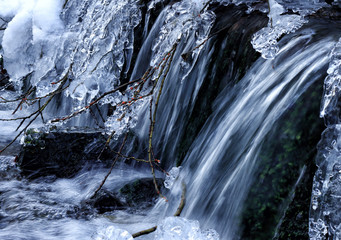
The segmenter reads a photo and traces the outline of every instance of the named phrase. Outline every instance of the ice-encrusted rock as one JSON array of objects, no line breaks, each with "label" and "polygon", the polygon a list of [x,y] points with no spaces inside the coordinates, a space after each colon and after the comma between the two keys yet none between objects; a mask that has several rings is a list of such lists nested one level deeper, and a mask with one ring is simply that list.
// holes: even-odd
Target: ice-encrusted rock
[{"label": "ice-encrusted rock", "polygon": [[213,240],[219,240],[219,235],[216,231],[212,229],[204,230],[204,231],[200,229],[199,222],[194,220],[189,220],[184,218],[178,217],[167,217],[160,223],[156,231],[155,240]]},{"label": "ice-encrusted rock", "polygon": [[321,239],[328,233],[331,236],[341,235],[341,207],[340,203],[341,195],[341,124],[337,124],[327,128],[322,135],[322,138],[318,146],[317,164],[318,168],[314,178],[311,203],[309,231],[310,238],[314,240]]},{"label": "ice-encrusted rock", "polygon": [[105,229],[99,232],[93,239],[96,240],[133,240],[133,238],[131,234],[125,230],[120,229],[113,226],[110,226]]},{"label": "ice-encrusted rock", "polygon": [[284,7],[276,2],[275,0],[269,0],[269,12],[268,16],[269,18],[269,22],[268,26],[262,29],[255,33],[253,37],[251,42],[255,50],[261,53],[263,58],[268,59],[272,59],[276,56],[279,51],[278,43],[277,41],[283,34],[287,34],[295,31],[300,28],[303,24],[307,22],[303,16],[294,14],[286,15],[281,15],[286,11]]},{"label": "ice-encrusted rock", "polygon": [[321,140],[318,145],[318,154],[316,158],[316,162],[318,169],[315,174],[314,179],[311,201],[310,217],[309,222],[309,233],[310,239],[314,240],[325,239],[327,235],[333,239],[341,239],[341,207],[340,203],[341,195],[341,122],[339,116],[340,111],[341,75],[341,37],[331,52],[329,67],[327,71],[328,75],[325,80],[324,87],[324,94],[322,99],[320,116],[324,118],[327,128],[323,133]]}]

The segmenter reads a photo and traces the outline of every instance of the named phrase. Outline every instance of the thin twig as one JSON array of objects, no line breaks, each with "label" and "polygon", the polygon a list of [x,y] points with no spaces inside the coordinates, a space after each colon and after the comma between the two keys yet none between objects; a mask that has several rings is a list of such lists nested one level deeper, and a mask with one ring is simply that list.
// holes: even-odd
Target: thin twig
[{"label": "thin twig", "polygon": [[138,79],[131,81],[127,83],[121,85],[114,89],[110,91],[106,92],[99,97],[95,100],[93,101],[88,105],[75,112],[74,112],[67,116],[66,117],[58,118],[51,120],[52,124],[54,122],[64,121],[69,119],[83,112],[93,105],[96,104],[106,96],[116,92],[116,91],[120,90],[125,87],[136,82],[140,81],[142,79]]},{"label": "thin twig", "polygon": [[[139,83],[142,84],[154,74],[155,69],[159,68],[162,63],[163,63],[159,76],[158,76],[151,92],[153,91],[156,85],[158,80],[162,74],[163,73],[163,69],[166,64],[170,54],[171,54],[172,51],[174,53],[174,45],[173,47],[166,55],[156,68],[151,70],[151,68],[150,67],[142,77],[123,84],[114,89],[104,93],[88,105],[64,117],[58,118],[51,120],[51,123],[63,121],[70,119],[82,113],[87,110],[91,106],[96,104],[101,100],[108,95],[112,94],[128,86],[137,82],[141,82]],[[136,101],[146,96],[143,96],[132,100],[127,102],[122,102],[122,104],[118,104],[117,106],[124,104],[130,103],[134,101]],[[150,94],[145,95],[149,97]]]},{"label": "thin twig", "polygon": [[4,22],[8,23],[10,22],[4,19],[5,18],[0,17],[0,21],[1,20]]},{"label": "thin twig", "polygon": [[[175,52],[177,45],[177,43],[175,43],[172,49],[172,51],[168,65],[166,70],[163,75],[163,76],[155,104],[153,115],[152,112],[152,100],[151,98],[150,109],[150,120],[151,122],[149,132],[148,156],[148,158],[153,176],[153,180],[155,188],[155,189],[159,195],[163,198],[167,200],[162,194],[161,194],[156,181],[155,172],[152,159],[152,141],[155,124],[156,120],[156,116],[158,105],[163,88],[165,80],[168,74]],[[162,68],[161,73],[163,73],[163,69]]]},{"label": "thin twig", "polygon": [[[180,216],[181,213],[186,203],[186,185],[183,180],[182,183],[182,193],[179,206],[178,207],[174,215],[175,217]],[[146,235],[153,232],[157,229],[157,226],[154,226],[154,227],[144,230],[138,232],[133,234],[132,235],[133,238],[136,238],[143,235]]]},{"label": "thin twig", "polygon": [[93,118],[95,122],[95,123],[99,128],[103,128],[104,127],[100,125],[98,120],[97,119],[97,118],[94,112],[91,107],[89,108],[90,114]]},{"label": "thin twig", "polygon": [[[45,123],[44,116],[43,118],[43,114],[44,113],[40,112],[41,118],[43,123]],[[38,100],[38,106],[40,110],[41,108],[41,100]]]},{"label": "thin twig", "polygon": [[26,93],[21,97],[21,101],[20,102],[15,109],[12,114],[13,115],[15,114],[22,105],[23,103],[27,101],[27,97],[33,93],[36,89],[35,87],[30,87]]},{"label": "thin twig", "polygon": [[[110,170],[109,171],[98,188],[96,190],[92,196],[91,195],[90,199],[93,199],[96,195],[101,189],[105,183],[107,179],[111,173],[116,163],[120,156],[119,155],[118,153],[117,155],[111,166]],[[123,141],[121,146],[119,150],[119,154],[122,151],[126,141],[128,134],[126,134]]]},{"label": "thin twig", "polygon": [[182,181],[182,193],[180,203],[174,215],[175,216],[180,216],[181,213],[186,203],[186,195],[187,189],[186,185],[184,181]]},{"label": "thin twig", "polygon": [[64,10],[69,0],[65,0],[64,5],[63,3],[63,8]]},{"label": "thin twig", "polygon": [[101,160],[100,159],[104,151],[108,146],[111,140],[115,133],[115,131],[112,131],[112,132],[108,138],[105,144],[105,145],[101,151],[97,158],[97,160]]},{"label": "thin twig", "polygon": [[135,157],[123,155],[122,153],[118,152],[112,150],[112,152],[121,156],[122,158],[136,160],[134,161],[149,163],[149,162],[148,160],[140,159],[139,159]]}]

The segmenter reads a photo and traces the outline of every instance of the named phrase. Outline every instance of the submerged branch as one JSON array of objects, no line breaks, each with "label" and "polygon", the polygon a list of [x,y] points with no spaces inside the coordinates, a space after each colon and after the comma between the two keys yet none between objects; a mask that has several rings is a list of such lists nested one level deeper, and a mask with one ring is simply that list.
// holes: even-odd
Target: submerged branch
[{"label": "submerged branch", "polygon": [[[182,183],[182,194],[181,196],[180,203],[174,215],[175,217],[180,216],[181,213],[186,203],[186,195],[187,189],[186,185],[183,180]],[[144,230],[138,232],[133,234],[133,238],[137,238],[137,237],[151,233],[155,231],[156,231],[157,227],[158,226],[154,226],[154,227]]]}]

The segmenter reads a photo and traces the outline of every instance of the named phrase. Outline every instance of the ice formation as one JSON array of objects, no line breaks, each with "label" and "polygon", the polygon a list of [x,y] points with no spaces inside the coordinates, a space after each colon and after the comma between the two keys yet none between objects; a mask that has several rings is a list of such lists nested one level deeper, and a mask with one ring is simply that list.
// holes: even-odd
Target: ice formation
[{"label": "ice formation", "polygon": [[99,232],[97,236],[94,237],[93,240],[133,240],[133,239],[132,235],[128,232],[124,230],[117,228],[113,226],[110,226],[108,227],[102,231]]},{"label": "ice formation", "polygon": [[[120,85],[121,78],[126,76],[131,64],[134,39],[134,29],[141,21],[141,12],[137,1],[132,0],[128,1],[122,0],[109,1],[105,0],[84,2],[79,0],[69,1],[63,6],[64,1],[58,0],[50,0],[12,1],[10,5],[1,0],[0,6],[7,6],[0,9],[0,16],[7,19],[8,23],[1,40],[3,48],[0,52],[4,57],[5,66],[11,77],[11,82],[23,93],[31,86],[35,88],[36,97],[43,97],[58,89],[58,80],[68,73],[69,85],[63,92],[63,108],[52,114],[65,115],[83,108],[100,95]],[[174,4],[166,9],[159,34],[154,40],[152,48],[152,58],[149,65],[153,68],[157,67],[170,49],[181,39],[188,39],[192,32],[196,32],[196,44],[202,43],[208,35],[214,21],[215,15],[210,11],[202,11],[206,1],[199,1],[185,0]],[[128,88],[124,93],[118,92],[107,96],[101,100],[100,105],[112,106],[116,109],[111,116],[106,119],[104,124],[108,132],[115,130],[118,135],[130,128],[134,128],[138,120],[138,112],[150,103],[149,98],[144,98],[131,104],[119,104],[131,101],[135,91]],[[193,60],[190,64],[183,62],[184,73],[183,78],[191,71],[201,47],[191,52]],[[152,83],[147,83],[145,88],[141,90],[141,95],[146,95],[150,92]],[[152,9],[159,0],[149,2],[148,11]],[[155,71],[151,79],[156,80],[160,70]]]},{"label": "ice formation", "polygon": [[0,10],[0,16],[10,19],[2,40],[5,66],[11,77],[11,81],[20,89],[25,84],[36,88],[36,95],[39,97],[47,95],[57,88],[59,84],[54,84],[65,74],[72,64],[72,72],[69,76],[72,80],[69,87],[64,91],[65,98],[69,98],[69,102],[74,110],[90,102],[94,97],[118,85],[120,81],[120,76],[126,74],[130,65],[133,49],[133,30],[140,21],[141,13],[135,1],[125,1],[121,0],[109,1],[71,1],[62,9],[62,1],[51,0],[47,1],[41,0],[31,1],[15,1],[9,5],[3,1],[1,5],[9,7]]},{"label": "ice formation", "polygon": [[333,117],[333,112],[337,105],[337,101],[339,97],[341,90],[341,37],[338,42],[335,46],[331,53],[330,59],[331,58],[329,67],[327,71],[328,75],[326,78],[324,83],[325,85],[323,100],[321,106],[320,117],[324,117],[329,119]]},{"label": "ice formation", "polygon": [[[277,41],[282,35],[287,34],[294,32],[308,22],[304,17],[308,14],[311,14],[320,8],[325,5],[317,1],[300,1],[270,0],[268,1],[269,7],[269,14],[268,12],[269,21],[268,26],[264,28],[255,33],[253,37],[251,42],[255,50],[261,53],[262,57],[266,59],[271,59],[275,58],[279,51],[279,47]],[[293,10],[296,14],[284,14],[289,8]]]},{"label": "ice formation", "polygon": [[219,240],[219,234],[215,230],[211,229],[205,230],[201,230],[198,221],[185,219],[180,217],[167,217],[160,223],[156,231],[155,240]]},{"label": "ice formation", "polygon": [[175,181],[179,175],[180,171],[180,167],[173,167],[168,173],[166,176],[164,183],[164,185],[167,189],[171,189],[171,188],[173,185]]},{"label": "ice formation", "polygon": [[[156,240],[219,240],[219,234],[213,229],[200,230],[199,222],[195,220],[189,220],[185,218],[179,217],[168,217],[162,220],[158,226],[153,239]],[[131,234],[125,230],[123,230],[114,226],[109,226],[96,234],[92,239],[95,240],[134,240]]]},{"label": "ice formation", "polygon": [[327,128],[323,133],[318,146],[318,154],[316,160],[318,168],[315,174],[312,194],[310,216],[309,231],[310,239],[314,240],[325,239],[328,233],[334,239],[341,239],[341,207],[340,203],[341,195],[341,122],[339,118],[340,110],[339,104],[341,84],[341,37],[331,52],[329,67],[327,71],[328,75],[325,80],[324,93],[321,106],[321,117],[324,117]]}]

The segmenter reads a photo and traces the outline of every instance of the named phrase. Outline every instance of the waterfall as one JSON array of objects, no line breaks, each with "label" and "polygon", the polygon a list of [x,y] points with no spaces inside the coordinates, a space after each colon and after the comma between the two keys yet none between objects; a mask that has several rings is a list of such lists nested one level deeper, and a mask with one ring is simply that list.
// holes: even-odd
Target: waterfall
[{"label": "waterfall", "polygon": [[184,161],[182,173],[188,184],[188,202],[185,211],[185,216],[189,218],[200,219],[203,224],[217,229],[223,239],[237,239],[238,221],[243,202],[254,179],[253,175],[261,147],[267,133],[273,128],[276,121],[315,80],[321,78],[322,73],[316,72],[328,63],[328,54],[334,43],[332,38],[322,39],[314,43],[310,43],[312,37],[310,32],[302,33],[298,36],[294,37],[283,46],[275,61],[259,59],[238,84],[231,89],[226,87],[215,101],[215,109],[191,147]]},{"label": "waterfall", "polygon": [[[103,134],[114,134],[113,149],[125,132],[130,134],[125,148],[126,154],[146,158],[147,154],[161,160],[161,166],[167,170],[179,165],[180,176],[174,176],[175,183],[167,183],[168,204],[161,198],[149,215],[151,222],[158,223],[174,213],[178,203],[182,180],[187,186],[186,205],[181,215],[183,223],[199,228],[198,224],[187,219],[199,220],[202,229],[214,228],[223,240],[240,239],[242,211],[250,190],[257,179],[256,174],[263,145],[283,114],[287,112],[300,96],[325,75],[324,70],[329,63],[321,111],[327,127],[318,146],[317,166],[312,195],[309,236],[312,240],[323,239],[327,236],[340,237],[340,208],[338,203],[340,196],[340,135],[341,127],[339,119],[340,42],[336,44],[339,27],[329,31],[326,22],[308,21],[308,16],[327,4],[322,1],[309,0],[298,3],[284,0],[271,0],[266,3],[251,0],[235,1],[225,0],[208,2],[191,0],[173,1],[97,0],[32,0],[24,4],[21,0],[10,3],[0,0],[0,72],[8,77],[7,82],[13,89],[0,85],[0,101],[1,120],[10,119],[13,111],[15,120],[6,125],[1,121],[0,136],[7,140],[17,134],[12,132],[24,117],[27,121],[22,125],[23,133],[29,127],[65,128],[76,127],[99,128]],[[40,197],[31,194],[41,188],[54,192],[42,196],[57,203],[47,209],[61,215],[65,214],[63,208],[77,208],[90,193],[105,171],[93,169],[88,173],[97,177],[91,180],[84,172],[70,180],[59,180],[50,188],[40,182],[30,188],[22,182],[7,175],[2,180],[2,173],[15,167],[11,158],[6,156],[0,163],[0,181],[4,182],[5,204],[11,208],[11,198],[18,200],[19,204],[25,204],[18,195],[30,192],[30,207],[34,210],[34,204]],[[58,222],[53,214],[53,223],[62,228],[71,222],[79,227],[76,235],[93,234],[86,226],[93,228],[110,224],[109,220],[90,219],[84,226],[76,219]],[[138,176],[145,177],[151,172],[145,168],[124,171],[122,179],[110,178],[110,183],[119,185]],[[235,48],[227,48],[237,28],[248,41],[234,42]],[[38,221],[22,217],[24,231]],[[97,239],[107,239],[115,230],[107,228]],[[129,216],[135,226],[121,224],[127,229],[136,231],[136,218]],[[64,185],[69,190],[60,200],[57,196]],[[2,233],[4,237],[18,225],[11,225]],[[77,238],[68,228],[64,234],[70,239]],[[221,66],[229,69],[220,76],[216,74]],[[87,184],[81,190],[72,185],[80,182]],[[190,125],[194,118],[201,118],[194,126]],[[248,52],[252,45],[259,54]],[[18,209],[31,217],[27,209]],[[18,194],[9,189],[19,187]],[[121,175],[122,171],[116,169],[114,174]],[[202,99],[206,90],[209,96]],[[216,232],[208,230],[207,236]],[[198,236],[207,234],[199,231]],[[224,50],[232,51],[225,55]]]}]

